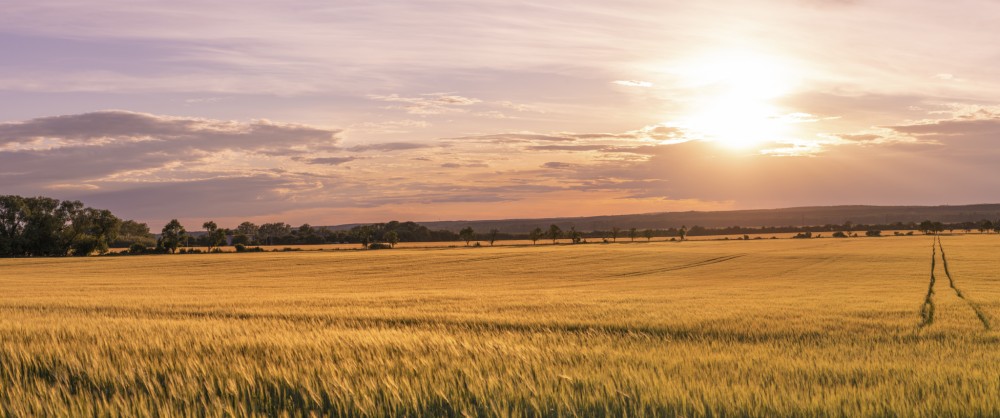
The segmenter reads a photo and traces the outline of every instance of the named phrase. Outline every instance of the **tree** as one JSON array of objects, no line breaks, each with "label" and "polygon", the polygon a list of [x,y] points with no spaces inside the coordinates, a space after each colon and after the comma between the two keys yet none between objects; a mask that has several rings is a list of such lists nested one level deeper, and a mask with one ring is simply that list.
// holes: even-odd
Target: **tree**
[{"label": "tree", "polygon": [[354,233],[355,237],[362,246],[367,249],[375,240],[374,228],[370,225],[364,225],[356,229]]},{"label": "tree", "polygon": [[578,232],[575,228],[575,226],[571,226],[571,228],[569,232],[569,237],[571,240],[573,244],[579,244],[582,240],[582,233]]},{"label": "tree", "polygon": [[0,197],[0,256],[17,256],[24,255],[24,250],[23,233],[27,223],[28,211],[25,199],[19,196],[9,195],[4,195]]},{"label": "tree", "polygon": [[557,225],[555,224],[551,224],[549,228],[549,238],[553,240],[553,244],[556,244],[562,233],[562,232],[561,228]]},{"label": "tree", "polygon": [[684,240],[687,234],[687,229],[685,225],[682,225],[681,229],[678,232],[681,242],[682,241]]},{"label": "tree", "polygon": [[646,229],[643,231],[643,235],[646,239],[647,237],[647,242],[651,241],[652,236],[653,238],[654,233],[652,229]]},{"label": "tree", "polygon": [[925,234],[933,234],[943,232],[945,228],[941,222],[937,222],[928,220],[925,220],[918,225],[919,230]]},{"label": "tree", "polygon": [[24,198],[25,222],[21,237],[21,248],[25,255],[42,256],[62,256],[67,254],[73,239],[73,233],[67,234],[67,226],[78,211],[82,210],[82,203],[75,201],[63,201],[44,197]]},{"label": "tree", "polygon": [[[254,240],[258,235],[259,227],[255,224],[247,221],[240,224],[236,229],[236,234],[237,236],[241,235],[245,236],[247,240]],[[244,244],[250,244],[248,242]]]},{"label": "tree", "polygon": [[470,243],[474,238],[475,240],[475,235],[474,230],[470,227],[472,226],[468,226],[459,231],[459,236],[461,240],[465,241],[467,247]]},{"label": "tree", "polygon": [[209,252],[214,247],[219,247],[225,241],[226,231],[223,229],[219,229],[217,225],[214,221],[206,221],[202,226],[207,232],[206,241]]},{"label": "tree", "polygon": [[68,242],[73,255],[80,256],[85,256],[97,251],[100,255],[108,252],[110,244],[118,235],[122,222],[109,211],[90,208],[74,211],[71,217],[71,223],[68,228]]},{"label": "tree", "polygon": [[489,231],[488,240],[490,246],[493,246],[498,234],[499,234],[499,230],[494,228]]},{"label": "tree", "polygon": [[385,242],[389,244],[393,248],[399,241],[399,237],[396,231],[389,231],[384,234],[383,238]]},{"label": "tree", "polygon": [[531,231],[529,233],[529,239],[532,241],[533,245],[536,245],[538,240],[544,236],[544,233],[540,227],[536,227]]},{"label": "tree", "polygon": [[144,247],[150,247],[154,245],[156,241],[155,236],[151,233],[147,224],[138,222],[131,220],[124,220],[120,225],[117,237],[114,241],[113,246],[118,247],[130,247],[136,243]]},{"label": "tree", "polygon": [[981,233],[985,231],[987,233],[991,232],[994,229],[994,225],[992,221],[988,220],[982,220],[979,229]]},{"label": "tree", "polygon": [[63,256],[70,254],[84,256],[93,252],[106,253],[119,231],[122,222],[109,211],[85,207],[78,201],[61,201],[45,197],[0,196],[0,256]]},{"label": "tree", "polygon": [[291,226],[281,222],[276,223],[266,223],[261,225],[258,229],[258,236],[260,236],[267,245],[274,245],[277,240],[278,240],[291,234]]},{"label": "tree", "polygon": [[616,227],[613,227],[611,231],[611,235],[613,242],[616,242],[616,240],[620,232],[620,228]]},{"label": "tree", "polygon": [[637,228],[633,227],[629,229],[628,234],[629,237],[632,242],[634,242],[636,237],[638,236]]},{"label": "tree", "polygon": [[164,226],[161,232],[160,242],[160,246],[172,253],[175,253],[177,249],[187,238],[187,233],[183,226],[179,223],[177,219],[172,219],[169,223]]}]

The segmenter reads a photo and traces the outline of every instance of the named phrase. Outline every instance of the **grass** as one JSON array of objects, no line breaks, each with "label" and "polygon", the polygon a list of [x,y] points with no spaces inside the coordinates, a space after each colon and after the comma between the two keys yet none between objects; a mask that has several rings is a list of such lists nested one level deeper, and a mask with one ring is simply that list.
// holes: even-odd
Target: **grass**
[{"label": "grass", "polygon": [[986,328],[980,318],[1000,318],[997,235],[945,236],[934,252],[939,278],[947,250],[948,287],[936,284],[934,323],[921,327],[921,307],[929,287],[931,237],[897,237],[849,239],[661,242],[606,245],[471,248],[405,248],[388,251],[314,252],[0,260],[0,416],[75,415],[478,416],[995,416],[1000,415],[1000,333]]}]

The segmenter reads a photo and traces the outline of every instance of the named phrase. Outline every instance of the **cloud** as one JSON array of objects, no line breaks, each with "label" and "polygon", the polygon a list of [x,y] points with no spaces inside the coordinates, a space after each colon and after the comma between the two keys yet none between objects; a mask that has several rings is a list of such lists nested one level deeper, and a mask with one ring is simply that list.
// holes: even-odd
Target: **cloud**
[{"label": "cloud", "polygon": [[417,96],[419,97],[404,97],[397,94],[384,95],[368,94],[368,98],[379,101],[397,103],[402,103],[402,105],[388,107],[392,109],[400,109],[405,111],[410,114],[419,115],[436,115],[450,113],[458,113],[467,112],[462,107],[470,106],[482,102],[478,99],[443,93],[433,93]]},{"label": "cloud", "polygon": [[548,169],[568,169],[576,166],[573,164],[562,162],[546,162],[541,166]]},{"label": "cloud", "polygon": [[[220,155],[235,159],[285,157],[336,149],[339,130],[259,120],[244,122],[165,116],[123,111],[102,111],[73,115],[48,117],[0,124],[0,166],[5,174],[0,179],[0,186],[23,189],[61,184],[87,184],[124,173],[137,179],[154,177],[156,172],[174,177],[192,175],[193,170],[203,169],[220,170],[212,164]],[[235,169],[244,165],[228,161],[228,165]]]},{"label": "cloud", "polygon": [[885,127],[901,134],[910,135],[920,138],[925,138],[944,139],[952,137],[957,137],[987,135],[1000,135],[1000,118],[992,119],[962,119],[940,120],[927,123],[904,125],[887,126]]},{"label": "cloud", "polygon": [[516,103],[509,101],[499,101],[495,103],[503,108],[510,109],[520,112],[546,113],[545,110],[541,109],[537,107],[523,104]]},{"label": "cloud", "polygon": [[351,156],[352,157],[324,157],[307,159],[303,160],[309,164],[314,164],[331,165],[335,166],[343,164],[349,162],[357,160],[359,158]]},{"label": "cloud", "polygon": [[653,83],[645,81],[633,80],[617,80],[612,82],[613,84],[630,87],[641,87],[645,88],[652,87]]},{"label": "cloud", "polygon": [[423,129],[433,126],[429,122],[421,120],[414,120],[406,119],[406,120],[374,122],[364,122],[349,126],[352,131],[359,131],[383,134],[402,133],[408,133],[415,129]]},{"label": "cloud", "polygon": [[859,142],[872,142],[880,140],[884,138],[883,136],[874,134],[839,134],[835,136],[846,141]]},{"label": "cloud", "polygon": [[606,149],[607,145],[538,145],[526,147],[528,150],[541,151],[594,151]]},{"label": "cloud", "polygon": [[178,217],[203,218],[226,216],[256,216],[269,213],[276,213],[295,205],[294,196],[282,191],[302,188],[295,178],[286,178],[279,176],[255,175],[243,177],[225,177],[202,180],[175,182],[122,183],[106,185],[107,190],[66,196],[84,199],[87,204],[96,207],[114,208],[115,214],[127,218],[147,220],[165,220]]},{"label": "cloud", "polygon": [[492,111],[477,112],[473,114],[476,116],[489,118],[496,119],[509,119],[513,117],[508,116],[502,112],[494,110],[490,110]]},{"label": "cloud", "polygon": [[574,141],[577,139],[571,136],[555,134],[550,135],[534,133],[504,133],[500,134],[477,135],[448,138],[444,138],[450,140],[459,140],[498,143],[513,143],[537,141],[542,141],[546,142],[551,141],[557,142],[570,141]]},{"label": "cloud", "polygon": [[458,163],[444,163],[439,166],[442,168],[488,168],[491,166],[487,163],[481,162],[473,162],[469,163],[462,164]]},{"label": "cloud", "polygon": [[293,145],[307,145],[329,147],[337,143],[340,130],[323,129],[301,125],[272,122],[264,119],[244,122],[165,116],[117,110],[111,110],[80,114],[38,118],[20,122],[9,122],[0,124],[0,146],[16,147],[16,145],[43,144],[43,149],[70,147],[119,145],[140,142],[160,143],[164,151],[174,147],[190,147],[205,150],[217,150],[231,148],[251,150],[288,148]]},{"label": "cloud", "polygon": [[347,151],[359,152],[378,151],[387,152],[428,148],[432,147],[432,145],[419,143],[407,142],[387,142],[389,143],[368,144],[352,146],[345,148]]}]

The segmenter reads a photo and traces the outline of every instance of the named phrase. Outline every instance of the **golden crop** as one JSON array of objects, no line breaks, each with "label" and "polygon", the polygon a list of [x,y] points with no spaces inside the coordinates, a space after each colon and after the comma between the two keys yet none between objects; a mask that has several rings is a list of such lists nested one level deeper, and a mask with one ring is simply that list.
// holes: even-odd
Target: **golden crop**
[{"label": "golden crop", "polygon": [[[0,415],[7,416],[203,416],[232,415],[289,416],[832,416],[1000,416],[1000,357],[996,327],[1000,327],[1000,238],[995,235],[944,236],[936,251],[931,322],[924,307],[931,277],[932,237],[668,242],[478,248],[404,248],[380,251],[267,253],[0,260]],[[949,280],[940,254],[946,253]]]}]

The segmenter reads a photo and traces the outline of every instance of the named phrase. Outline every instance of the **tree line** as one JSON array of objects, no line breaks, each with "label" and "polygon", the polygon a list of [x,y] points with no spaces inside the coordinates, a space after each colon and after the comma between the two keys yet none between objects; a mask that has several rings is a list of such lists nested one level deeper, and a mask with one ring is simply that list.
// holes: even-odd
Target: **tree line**
[{"label": "tree line", "polygon": [[231,229],[219,227],[213,220],[205,221],[198,230],[190,231],[174,218],[155,235],[146,224],[118,218],[108,210],[85,207],[81,201],[62,201],[46,197],[28,197],[0,195],[0,257],[55,256],[105,254],[112,248],[125,248],[128,254],[187,252],[189,247],[205,247],[210,251],[221,251],[220,246],[233,245],[239,250],[258,250],[261,245],[358,244],[365,248],[391,248],[400,242],[440,242],[459,241],[468,246],[484,242],[491,246],[499,240],[530,240],[533,245],[544,239],[556,244],[563,238],[573,243],[600,242],[616,242],[620,239],[633,241],[661,237],[684,240],[689,236],[720,235],[742,235],[749,240],[749,234],[798,233],[798,238],[810,238],[815,233],[831,231],[834,237],[858,236],[857,231],[864,231],[865,236],[880,236],[883,230],[915,230],[930,234],[958,230],[966,232],[1000,233],[1000,221],[944,223],[929,220],[919,223],[856,224],[849,222],[839,225],[768,227],[745,227],[705,228],[700,226],[660,229],[614,228],[604,231],[578,231],[571,225],[567,231],[555,224],[543,229],[541,225],[524,234],[505,233],[494,228],[482,233],[466,227],[459,231],[433,230],[414,222],[392,222],[358,225],[345,230],[337,230],[305,224],[297,227],[281,222],[258,224],[246,221]]}]

